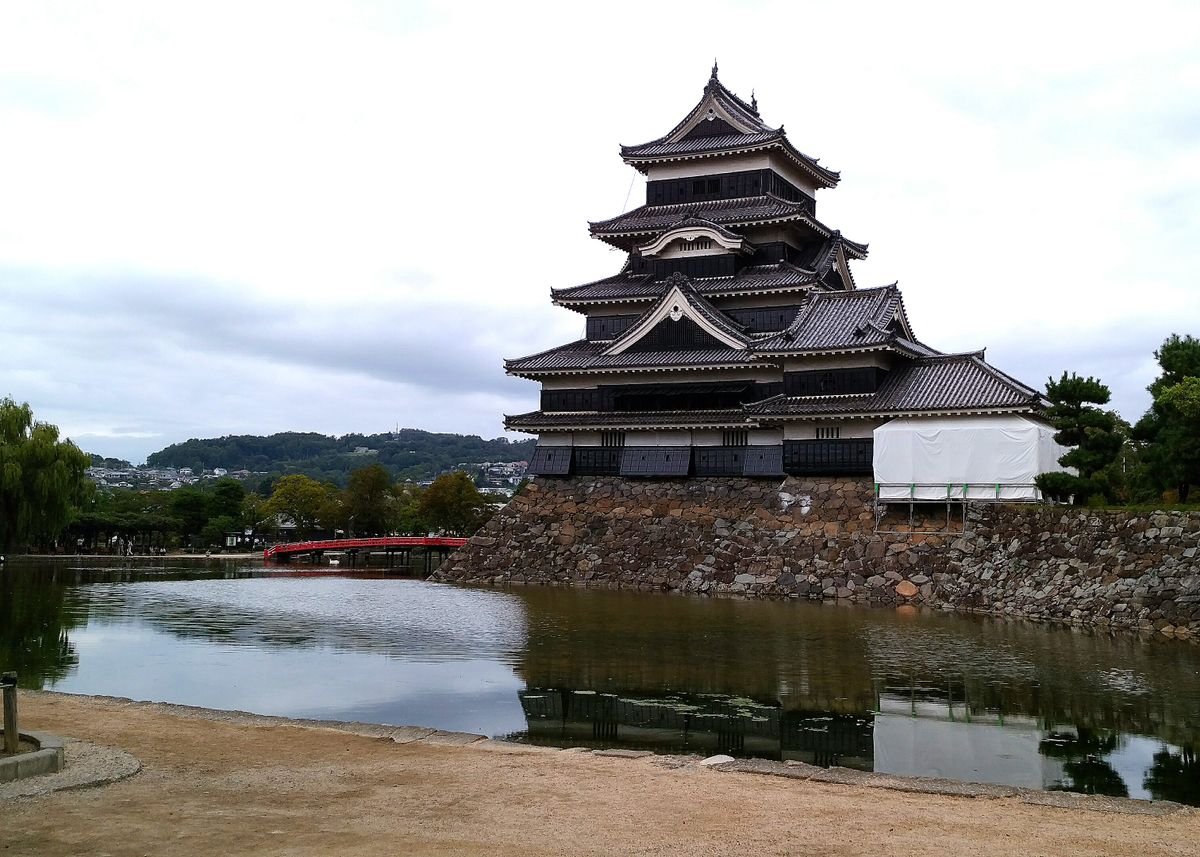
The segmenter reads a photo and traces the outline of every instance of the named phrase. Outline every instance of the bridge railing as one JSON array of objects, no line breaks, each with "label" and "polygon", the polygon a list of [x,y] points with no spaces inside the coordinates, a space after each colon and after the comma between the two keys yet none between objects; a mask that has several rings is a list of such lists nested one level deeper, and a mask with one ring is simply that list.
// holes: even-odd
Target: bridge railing
[{"label": "bridge railing", "polygon": [[458,548],[466,544],[467,539],[459,537],[376,537],[370,538],[315,540],[273,545],[264,550],[264,561],[277,556],[323,551],[354,549],[417,547],[434,548]]}]

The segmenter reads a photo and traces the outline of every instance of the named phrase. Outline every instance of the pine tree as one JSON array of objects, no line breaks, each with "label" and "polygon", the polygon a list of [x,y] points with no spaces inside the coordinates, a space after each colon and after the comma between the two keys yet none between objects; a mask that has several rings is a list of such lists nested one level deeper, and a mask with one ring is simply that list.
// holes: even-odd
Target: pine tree
[{"label": "pine tree", "polygon": [[1108,387],[1096,379],[1065,372],[1059,380],[1047,379],[1046,394],[1053,404],[1045,414],[1056,429],[1055,442],[1070,448],[1058,461],[1061,465],[1075,469],[1078,474],[1060,473],[1041,474],[1036,480],[1038,487],[1057,500],[1073,495],[1076,503],[1084,503],[1097,493],[1106,493],[1107,482],[1098,475],[1112,463],[1120,452],[1124,439],[1118,429],[1118,417],[1112,412],[1096,406],[1108,404],[1111,395]]},{"label": "pine tree", "polygon": [[1181,502],[1187,502],[1192,485],[1200,484],[1200,339],[1172,334],[1154,354],[1163,373],[1147,388],[1154,398],[1151,407],[1134,428],[1134,438],[1147,443],[1142,457],[1146,464],[1149,477],[1157,490],[1175,489]]}]

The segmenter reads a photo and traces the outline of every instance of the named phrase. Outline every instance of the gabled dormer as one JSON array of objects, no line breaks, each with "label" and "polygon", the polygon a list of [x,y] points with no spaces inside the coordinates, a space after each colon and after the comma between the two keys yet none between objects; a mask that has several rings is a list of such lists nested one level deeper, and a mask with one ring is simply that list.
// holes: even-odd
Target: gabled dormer
[{"label": "gabled dormer", "polygon": [[686,276],[676,273],[666,280],[667,291],[659,301],[621,335],[603,352],[606,357],[628,352],[651,351],[730,349],[746,350],[751,340],[743,327],[730,319],[697,293]]},{"label": "gabled dormer", "polygon": [[636,251],[641,257],[664,259],[733,253],[753,254],[754,247],[742,236],[710,221],[695,217],[687,217],[661,233],[653,240],[639,246]]}]

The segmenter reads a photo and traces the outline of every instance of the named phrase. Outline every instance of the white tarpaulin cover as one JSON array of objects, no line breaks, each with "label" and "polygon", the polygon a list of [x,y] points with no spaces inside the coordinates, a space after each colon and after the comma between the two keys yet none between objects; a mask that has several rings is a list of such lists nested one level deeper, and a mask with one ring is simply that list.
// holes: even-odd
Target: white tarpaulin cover
[{"label": "white tarpaulin cover", "polygon": [[1037,474],[1065,470],[1057,461],[1067,450],[1054,442],[1052,427],[1019,415],[976,416],[896,419],[874,430],[873,459],[874,478],[882,499],[940,500],[945,498],[991,500],[1032,500],[1041,498],[1033,482]]}]

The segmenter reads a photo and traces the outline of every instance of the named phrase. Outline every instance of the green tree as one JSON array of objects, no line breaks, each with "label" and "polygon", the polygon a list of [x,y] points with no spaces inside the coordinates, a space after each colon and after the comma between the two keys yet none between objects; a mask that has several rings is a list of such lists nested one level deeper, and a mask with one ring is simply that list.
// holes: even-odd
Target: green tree
[{"label": "green tree", "polygon": [[282,477],[276,482],[273,492],[263,508],[271,515],[282,515],[295,523],[300,537],[306,536],[317,524],[323,508],[327,504],[329,491],[325,485],[304,475],[295,474]]},{"label": "green tree", "polygon": [[58,427],[35,421],[28,403],[18,405],[10,396],[0,400],[0,550],[7,551],[16,545],[47,544],[56,540],[69,525],[92,488],[85,475],[91,459],[70,441],[60,440]]},{"label": "green tree", "polygon": [[245,488],[238,480],[228,477],[223,477],[215,480],[209,500],[209,516],[223,516],[236,519],[241,515],[242,505],[247,493]]},{"label": "green tree", "polygon": [[200,532],[200,541],[205,546],[224,547],[226,534],[238,530],[236,518],[228,515],[218,515],[209,519]]},{"label": "green tree", "polygon": [[320,527],[327,530],[349,532],[350,524],[344,492],[337,490],[332,484],[323,483],[325,494],[317,513],[317,522]]},{"label": "green tree", "polygon": [[185,487],[171,492],[168,510],[168,514],[175,520],[177,531],[181,537],[186,538],[199,534],[205,527],[210,517],[210,509],[209,498],[199,488]]},{"label": "green tree", "polygon": [[1061,500],[1072,495],[1080,505],[1097,493],[1114,494],[1114,490],[1101,473],[1115,461],[1125,440],[1119,430],[1119,419],[1115,413],[1096,406],[1109,403],[1110,389],[1098,380],[1090,377],[1084,378],[1065,371],[1059,380],[1047,379],[1046,394],[1052,404],[1045,414],[1056,429],[1055,442],[1071,448],[1058,460],[1061,465],[1075,469],[1078,475],[1063,473],[1041,474],[1036,481],[1039,487],[1051,496]]},{"label": "green tree", "polygon": [[1142,455],[1150,481],[1159,493],[1167,489],[1175,489],[1181,502],[1187,502],[1192,485],[1200,484],[1200,339],[1172,334],[1154,354],[1163,373],[1147,388],[1154,398],[1151,407],[1134,428],[1134,437],[1147,443]]},{"label": "green tree", "polygon": [[386,468],[378,464],[372,464],[354,471],[350,474],[344,494],[345,512],[353,533],[361,535],[378,535],[390,532],[394,525],[392,480]]},{"label": "green tree", "polygon": [[392,487],[393,500],[392,504],[393,514],[392,530],[400,534],[409,535],[422,535],[428,532],[430,528],[422,516],[421,509],[421,502],[424,491],[417,485],[409,483],[400,483]]},{"label": "green tree", "polygon": [[458,535],[468,535],[480,527],[490,515],[491,508],[485,498],[479,492],[468,474],[459,471],[437,477],[421,496],[419,509],[421,517],[431,529]]},{"label": "green tree", "polygon": [[246,496],[241,504],[240,520],[245,528],[251,530],[251,537],[264,533],[273,533],[277,528],[274,517],[266,508],[267,499],[257,494],[250,493]]}]

